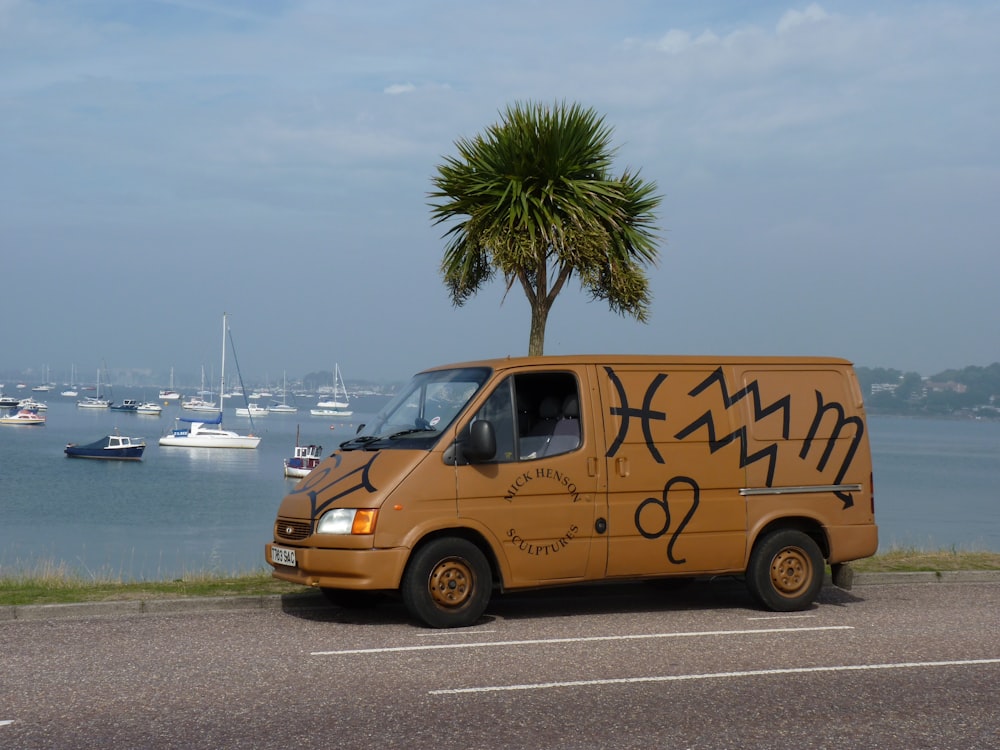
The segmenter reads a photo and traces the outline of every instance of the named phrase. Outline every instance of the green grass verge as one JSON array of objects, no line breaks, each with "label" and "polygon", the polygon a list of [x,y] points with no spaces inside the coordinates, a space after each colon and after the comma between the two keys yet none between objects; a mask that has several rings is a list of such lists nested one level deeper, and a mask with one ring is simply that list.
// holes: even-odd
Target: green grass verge
[{"label": "green grass verge", "polygon": [[[168,581],[127,582],[112,575],[85,578],[59,566],[45,566],[36,571],[8,574],[0,570],[0,606],[178,598],[270,595],[309,592],[306,587],[273,579],[267,570],[241,574],[222,575],[199,573]],[[1000,570],[1000,553],[954,550],[929,551],[917,549],[898,548],[850,564],[858,572],[899,572],[977,570]]]},{"label": "green grass verge", "polygon": [[858,572],[909,572],[928,571],[937,572],[967,570],[1000,570],[1000,553],[981,551],[946,550],[930,551],[908,548],[895,548],[872,557],[852,562],[851,567]]},{"label": "green grass verge", "polygon": [[38,604],[73,603],[118,600],[141,600],[175,598],[240,596],[253,596],[308,592],[307,587],[276,580],[266,571],[227,575],[204,573],[191,574],[175,580],[130,582],[110,576],[84,577],[56,568],[47,568],[42,571],[5,575],[0,571],[0,606]]}]

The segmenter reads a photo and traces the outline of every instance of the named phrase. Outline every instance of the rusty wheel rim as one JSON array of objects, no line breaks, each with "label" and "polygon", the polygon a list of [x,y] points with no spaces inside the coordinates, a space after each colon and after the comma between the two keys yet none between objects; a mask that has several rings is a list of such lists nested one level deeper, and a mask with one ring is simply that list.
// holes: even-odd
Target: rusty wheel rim
[{"label": "rusty wheel rim", "polygon": [[770,568],[771,581],[776,592],[784,597],[793,598],[803,593],[809,586],[813,576],[813,565],[811,560],[804,550],[794,547],[789,547],[778,552],[772,560]]},{"label": "rusty wheel rim", "polygon": [[431,572],[428,583],[431,596],[436,605],[446,608],[455,608],[460,607],[466,603],[472,595],[474,578],[472,570],[466,561],[458,558],[449,558],[438,563]]}]

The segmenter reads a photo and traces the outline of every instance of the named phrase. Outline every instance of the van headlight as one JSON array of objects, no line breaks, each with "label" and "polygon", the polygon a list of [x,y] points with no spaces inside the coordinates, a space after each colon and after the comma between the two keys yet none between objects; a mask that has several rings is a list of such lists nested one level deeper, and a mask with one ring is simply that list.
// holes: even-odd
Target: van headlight
[{"label": "van headlight", "polygon": [[329,534],[343,534],[366,535],[374,533],[375,524],[377,516],[377,509],[357,509],[337,508],[326,513],[321,517],[316,527],[316,533]]}]

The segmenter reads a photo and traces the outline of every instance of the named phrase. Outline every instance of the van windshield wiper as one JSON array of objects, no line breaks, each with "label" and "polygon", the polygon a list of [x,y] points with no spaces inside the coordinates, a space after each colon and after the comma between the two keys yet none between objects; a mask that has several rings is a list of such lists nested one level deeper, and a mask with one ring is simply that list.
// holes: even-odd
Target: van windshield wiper
[{"label": "van windshield wiper", "polygon": [[396,439],[411,434],[425,432],[438,432],[435,428],[429,426],[427,427],[421,427],[409,428],[392,434],[386,439]]},{"label": "van windshield wiper", "polygon": [[411,434],[428,432],[433,433],[438,432],[434,427],[421,427],[409,428],[392,433],[388,435],[368,435],[355,437],[340,444],[339,447],[345,450],[351,450],[360,448],[367,449],[377,449],[374,444],[384,441],[397,439]]},{"label": "van windshield wiper", "polygon": [[380,436],[372,436],[360,436],[352,438],[339,444],[340,449],[350,450],[356,447],[363,446],[374,441],[382,439]]}]

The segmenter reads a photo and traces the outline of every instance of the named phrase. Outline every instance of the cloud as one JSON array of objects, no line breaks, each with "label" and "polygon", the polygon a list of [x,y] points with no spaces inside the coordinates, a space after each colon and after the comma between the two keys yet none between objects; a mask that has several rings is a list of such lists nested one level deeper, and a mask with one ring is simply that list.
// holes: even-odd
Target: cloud
[{"label": "cloud", "polygon": [[705,31],[695,37],[685,30],[671,29],[654,44],[657,49],[670,55],[678,55],[697,47],[702,47],[718,45],[720,41],[719,37],[711,31]]},{"label": "cloud", "polygon": [[406,83],[404,84],[393,84],[388,86],[384,89],[384,93],[391,95],[397,95],[410,93],[416,90],[416,86],[411,83]]},{"label": "cloud", "polygon": [[800,26],[821,22],[829,18],[828,14],[817,4],[811,4],[804,11],[792,10],[787,11],[781,18],[778,23],[776,29],[779,34],[786,33]]}]

